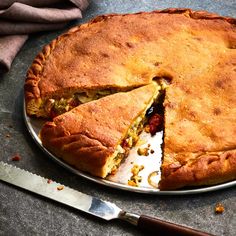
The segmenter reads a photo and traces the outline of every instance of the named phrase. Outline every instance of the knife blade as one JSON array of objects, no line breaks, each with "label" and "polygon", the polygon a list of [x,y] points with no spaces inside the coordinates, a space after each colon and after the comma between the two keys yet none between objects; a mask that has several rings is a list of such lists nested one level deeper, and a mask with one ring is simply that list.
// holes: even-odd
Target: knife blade
[{"label": "knife blade", "polygon": [[191,235],[206,236],[211,234],[203,232],[190,228],[165,221],[152,217],[143,215],[139,215],[127,212],[121,209],[113,203],[108,202],[92,196],[85,194],[66,186],[60,184],[54,181],[50,181],[45,178],[27,171],[8,164],[0,161],[0,180],[1,180],[24,189],[48,198],[85,212],[105,220],[120,219],[128,222],[136,226],[141,230],[151,232],[157,235]]}]

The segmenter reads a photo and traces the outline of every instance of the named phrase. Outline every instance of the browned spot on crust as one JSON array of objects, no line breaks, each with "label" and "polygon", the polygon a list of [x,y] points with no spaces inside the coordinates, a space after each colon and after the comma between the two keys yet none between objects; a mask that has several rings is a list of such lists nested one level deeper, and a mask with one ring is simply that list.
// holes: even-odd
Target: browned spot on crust
[{"label": "browned spot on crust", "polygon": [[204,40],[200,37],[194,37],[194,39],[201,42],[202,41]]},{"label": "browned spot on crust", "polygon": [[226,81],[224,80],[217,80],[214,85],[216,85],[214,86],[221,89],[225,89],[225,87]]},{"label": "browned spot on crust", "polygon": [[228,48],[231,49],[236,49],[236,44],[230,44]]},{"label": "browned spot on crust", "polygon": [[106,53],[101,53],[102,56],[106,58],[109,58],[109,55]]},{"label": "browned spot on crust", "polygon": [[130,48],[134,48],[134,44],[131,42],[126,42],[126,46]]},{"label": "browned spot on crust", "polygon": [[219,161],[220,159],[220,157],[218,156],[213,156],[209,158],[207,164],[210,165],[211,163],[215,161]]},{"label": "browned spot on crust", "polygon": [[142,78],[146,78],[149,77],[149,73],[147,72],[143,73],[141,75]]},{"label": "browned spot on crust", "polygon": [[158,66],[162,63],[160,62],[156,62],[155,61],[154,66]]},{"label": "browned spot on crust", "polygon": [[184,91],[187,93],[185,94],[191,94],[192,93],[190,89],[188,88],[187,87]]},{"label": "browned spot on crust", "polygon": [[221,110],[218,108],[214,108],[213,113],[214,115],[218,115],[221,114]]},{"label": "browned spot on crust", "polygon": [[174,109],[175,108],[175,104],[167,101],[165,101],[164,104],[163,104],[165,108]]},{"label": "browned spot on crust", "polygon": [[190,110],[189,115],[192,120],[195,120],[196,118],[196,112],[192,111],[191,112]]}]

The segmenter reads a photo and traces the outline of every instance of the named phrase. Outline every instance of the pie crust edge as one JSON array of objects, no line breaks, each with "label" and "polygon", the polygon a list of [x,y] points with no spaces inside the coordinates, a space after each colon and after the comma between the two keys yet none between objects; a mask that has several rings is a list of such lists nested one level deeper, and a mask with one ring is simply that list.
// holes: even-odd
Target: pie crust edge
[{"label": "pie crust edge", "polygon": [[225,151],[210,153],[206,153],[201,155],[191,163],[191,162],[181,166],[176,166],[171,164],[166,166],[162,166],[162,178],[159,184],[159,188],[162,190],[175,189],[187,186],[212,185],[221,183],[236,179],[236,150],[229,150]]}]

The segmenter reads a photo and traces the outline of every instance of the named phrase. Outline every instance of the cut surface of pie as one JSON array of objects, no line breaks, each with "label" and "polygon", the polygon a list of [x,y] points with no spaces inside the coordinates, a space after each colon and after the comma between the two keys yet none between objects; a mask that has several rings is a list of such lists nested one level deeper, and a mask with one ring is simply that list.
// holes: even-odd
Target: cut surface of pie
[{"label": "cut surface of pie", "polygon": [[[107,91],[108,101],[113,95],[109,94],[121,91],[127,91],[151,83],[153,78],[166,80],[170,83],[165,90],[164,113],[165,124],[164,131],[162,177],[160,184],[160,189],[174,189],[189,186],[214,184],[236,179],[236,51],[236,19],[223,17],[211,13],[186,9],[167,9],[167,10],[144,13],[100,16],[88,23],[74,28],[59,37],[46,47],[36,58],[28,73],[25,85],[25,95],[26,107],[28,115],[49,116],[45,111],[45,105],[50,99],[59,100],[63,98],[69,99],[75,95],[82,93],[95,95],[92,99],[96,98],[97,91]],[[104,126],[104,137],[108,135]],[[107,97],[96,100],[103,101]],[[53,122],[59,121],[61,116]]]},{"label": "cut surface of pie", "polygon": [[154,83],[148,85],[125,93],[118,93],[93,101],[81,105],[68,112],[54,118],[52,122],[47,122],[43,127],[40,134],[43,145],[59,157],[63,159],[68,163],[74,166],[78,169],[88,172],[96,176],[105,177],[117,168],[120,163],[129,153],[129,149],[137,142],[138,134],[142,131],[145,120],[145,115],[146,111],[153,103],[159,94],[160,86]]}]

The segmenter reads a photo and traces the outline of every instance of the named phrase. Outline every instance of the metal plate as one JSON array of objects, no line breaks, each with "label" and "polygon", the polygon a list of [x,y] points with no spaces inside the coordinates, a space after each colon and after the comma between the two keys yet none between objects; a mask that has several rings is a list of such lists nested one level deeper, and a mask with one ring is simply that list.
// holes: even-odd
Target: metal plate
[{"label": "metal plate", "polygon": [[[51,153],[45,148],[43,146],[41,141],[38,136],[40,130],[45,120],[36,119],[31,117],[27,116],[24,103],[24,119],[28,130],[30,134],[38,146],[51,158],[59,164],[66,168],[72,172],[80,176],[100,184],[119,189],[135,192],[151,194],[166,195],[179,195],[194,194],[213,191],[222,189],[234,186],[236,186],[236,180],[225,183],[212,186],[194,188],[178,190],[168,191],[160,191],[157,187],[158,183],[160,179],[160,171],[162,151],[161,150],[162,136],[162,132],[157,133],[156,135],[152,137],[148,134],[144,132],[140,135],[141,142],[132,149],[128,157],[121,165],[115,175],[112,175],[105,179],[98,178],[84,172],[78,170],[69,165]],[[131,170],[134,165],[144,166],[144,169],[137,174],[143,178],[138,187],[135,187],[128,185],[128,181],[132,175]],[[149,156],[139,156],[137,153],[137,149],[141,147],[147,147],[148,144],[150,144],[150,149],[155,150],[152,155],[149,151]]]}]

